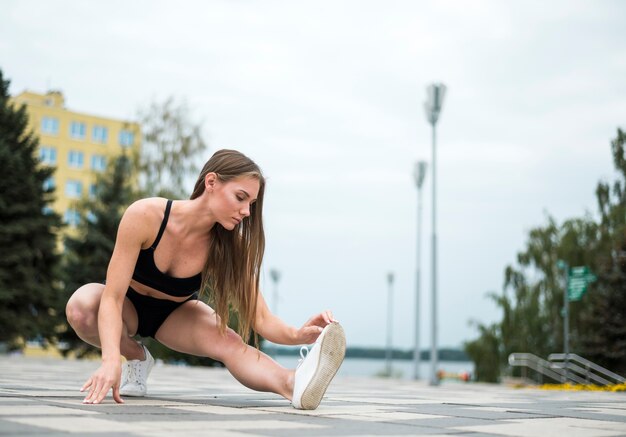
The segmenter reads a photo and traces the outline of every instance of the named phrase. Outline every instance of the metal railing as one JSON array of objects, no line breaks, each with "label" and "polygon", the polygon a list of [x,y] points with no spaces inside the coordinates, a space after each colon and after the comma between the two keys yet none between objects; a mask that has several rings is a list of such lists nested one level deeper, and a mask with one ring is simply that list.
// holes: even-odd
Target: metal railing
[{"label": "metal railing", "polygon": [[549,355],[548,360],[552,363],[554,367],[558,367],[580,375],[584,378],[584,382],[588,384],[593,383],[604,385],[620,384],[626,382],[625,378],[584,358],[574,354],[553,353]]},{"label": "metal railing", "polygon": [[527,367],[537,372],[540,378],[539,383],[543,383],[543,375],[557,382],[562,382],[566,381],[565,372],[561,369],[553,369],[550,362],[530,353],[511,353],[508,358],[509,365],[514,366]]},{"label": "metal railing", "polygon": [[609,385],[617,383],[625,383],[626,379],[594,363],[575,354],[552,354],[545,360],[533,354],[527,353],[513,353],[509,355],[508,361],[511,366],[527,367],[537,372],[540,378],[539,383],[543,383],[543,376],[547,377],[555,381],[563,383],[570,382],[580,384],[588,384],[593,383],[603,385]]}]

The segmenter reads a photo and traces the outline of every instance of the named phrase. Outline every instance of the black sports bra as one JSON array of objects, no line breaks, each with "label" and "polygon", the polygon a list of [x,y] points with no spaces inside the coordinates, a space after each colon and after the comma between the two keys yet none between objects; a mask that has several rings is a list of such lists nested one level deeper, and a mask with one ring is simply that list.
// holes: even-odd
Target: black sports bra
[{"label": "black sports bra", "polygon": [[163,234],[167,224],[172,204],[172,200],[168,199],[162,223],[155,241],[149,248],[141,250],[138,257],[132,278],[138,282],[162,292],[171,296],[180,297],[188,296],[199,290],[201,283],[201,273],[191,277],[183,278],[178,278],[170,276],[160,271],[157,267],[154,260],[154,252]]}]

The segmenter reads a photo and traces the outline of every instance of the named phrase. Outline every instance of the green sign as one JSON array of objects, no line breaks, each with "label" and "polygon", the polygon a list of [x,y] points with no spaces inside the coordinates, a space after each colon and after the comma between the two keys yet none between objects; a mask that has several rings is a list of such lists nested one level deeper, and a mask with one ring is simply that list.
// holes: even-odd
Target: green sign
[{"label": "green sign", "polygon": [[588,284],[597,280],[596,276],[590,272],[590,269],[586,266],[580,266],[571,268],[568,279],[568,301],[579,301],[586,292],[587,290]]}]

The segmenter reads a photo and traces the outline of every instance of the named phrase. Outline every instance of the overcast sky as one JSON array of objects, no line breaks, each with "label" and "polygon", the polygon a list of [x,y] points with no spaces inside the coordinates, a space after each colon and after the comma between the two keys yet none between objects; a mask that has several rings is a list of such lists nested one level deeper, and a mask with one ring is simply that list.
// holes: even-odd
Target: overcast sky
[{"label": "overcast sky", "polygon": [[[559,220],[596,212],[594,192],[597,181],[614,179],[609,145],[618,127],[626,128],[626,3],[618,1],[421,1],[58,1],[2,0],[0,19],[0,68],[12,82],[10,91],[62,89],[69,109],[118,118],[133,118],[139,106],[170,95],[187,99],[197,120],[203,120],[210,149],[235,148],[255,159],[268,177],[265,208],[267,246],[264,283],[267,302],[273,306],[269,268],[280,269],[278,315],[298,326],[314,313],[330,307],[344,325],[350,346],[385,346],[387,272],[395,272],[393,337],[395,346],[409,349],[414,343],[417,191],[411,175],[415,160],[431,161],[431,132],[423,111],[427,84],[438,80],[449,87],[438,127],[437,164],[439,267],[439,344],[454,347],[477,336],[468,320],[495,321],[501,315],[484,293],[502,290],[504,267],[514,261],[531,228],[545,223],[547,212]],[[430,168],[423,190],[422,307],[420,318],[422,349],[430,346],[430,326],[432,173]]]}]

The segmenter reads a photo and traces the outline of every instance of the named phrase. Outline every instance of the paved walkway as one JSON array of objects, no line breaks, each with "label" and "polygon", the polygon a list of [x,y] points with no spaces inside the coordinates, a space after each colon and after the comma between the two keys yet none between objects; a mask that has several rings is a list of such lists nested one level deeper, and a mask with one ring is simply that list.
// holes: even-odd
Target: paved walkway
[{"label": "paved walkway", "polygon": [[334,381],[320,407],[314,411],[294,410],[288,402],[275,395],[253,392],[240,385],[224,369],[194,368],[163,365],[155,367],[151,376],[148,398],[127,398],[125,405],[117,405],[109,398],[102,405],[83,405],[79,387],[99,363],[92,362],[0,356],[0,435],[43,436],[74,434],[90,436],[128,435],[133,436],[216,436],[239,437],[264,436],[433,436],[449,435],[479,437],[484,436],[554,436],[577,437],[626,436],[626,394],[601,392],[561,392],[511,388],[478,384],[445,383],[436,389],[420,382],[379,379],[338,378]]}]

